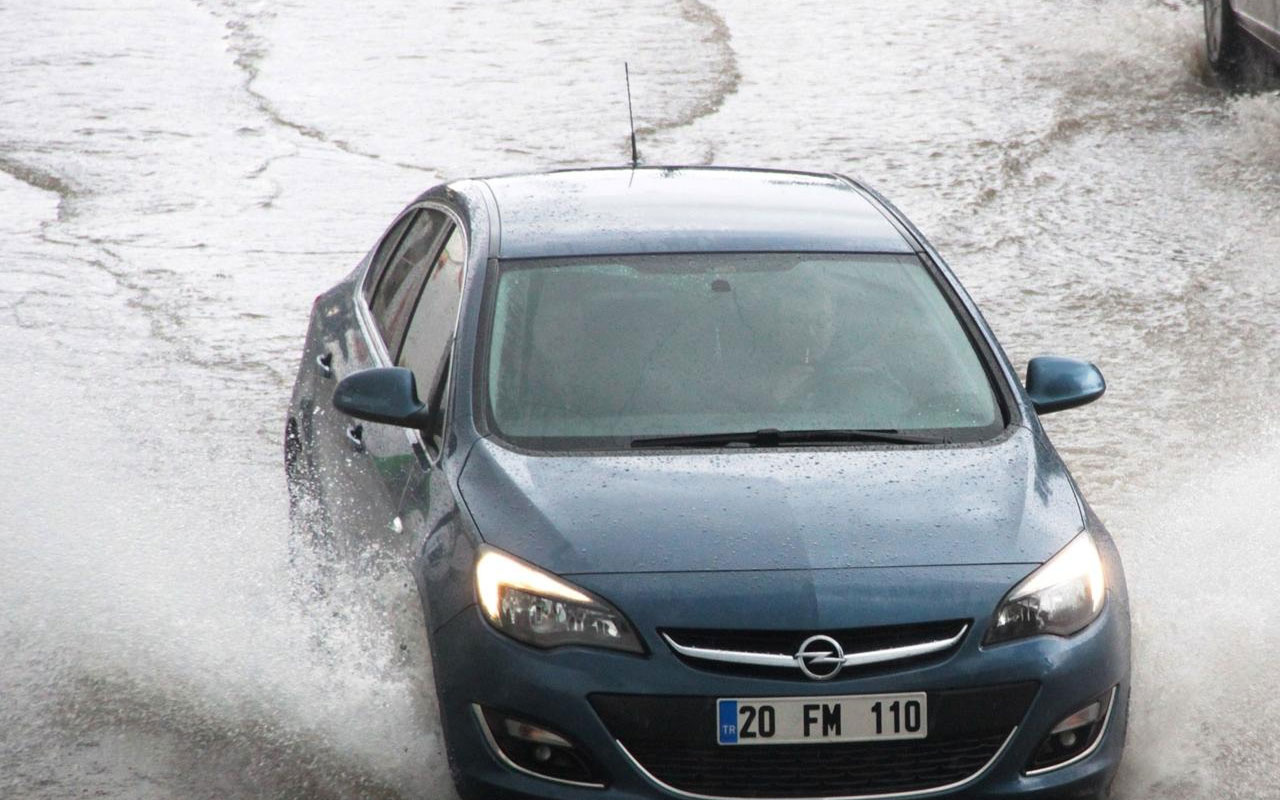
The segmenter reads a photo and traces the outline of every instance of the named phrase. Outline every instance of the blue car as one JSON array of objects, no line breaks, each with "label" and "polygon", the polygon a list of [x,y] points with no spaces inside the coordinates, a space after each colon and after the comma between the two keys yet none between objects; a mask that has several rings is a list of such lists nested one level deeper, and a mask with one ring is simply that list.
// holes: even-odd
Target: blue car
[{"label": "blue car", "polygon": [[582,170],[453,182],[430,189],[407,207],[348,279],[317,299],[287,422],[286,467],[296,533],[326,550],[411,570],[422,600],[448,757],[459,793],[466,798],[1089,798],[1105,796],[1123,753],[1130,687],[1130,623],[1124,576],[1116,549],[1043,431],[1038,416],[1098,399],[1105,383],[1094,365],[1063,358],[1033,358],[1022,383],[957,279],[912,224],[872,188],[836,174],[686,167]]}]

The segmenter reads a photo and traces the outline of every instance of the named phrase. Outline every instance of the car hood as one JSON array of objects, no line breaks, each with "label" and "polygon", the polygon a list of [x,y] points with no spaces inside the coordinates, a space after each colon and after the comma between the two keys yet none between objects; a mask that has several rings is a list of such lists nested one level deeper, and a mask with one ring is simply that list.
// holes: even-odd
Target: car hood
[{"label": "car hood", "polygon": [[997,442],[968,446],[706,451],[539,455],[512,451],[489,439],[476,443],[458,480],[462,496],[485,542],[559,574],[774,570],[1043,563],[1084,527],[1081,508],[1068,472],[1050,445],[1023,427]]}]

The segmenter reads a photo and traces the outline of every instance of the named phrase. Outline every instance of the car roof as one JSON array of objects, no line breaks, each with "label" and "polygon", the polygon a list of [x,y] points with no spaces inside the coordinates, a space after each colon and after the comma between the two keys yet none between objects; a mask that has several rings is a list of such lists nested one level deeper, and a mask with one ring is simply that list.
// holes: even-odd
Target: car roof
[{"label": "car roof", "polygon": [[688,252],[858,252],[909,253],[915,250],[883,210],[853,183],[839,176],[769,170],[708,167],[622,167],[563,171],[485,179],[497,203],[500,228],[499,258],[514,258]]}]

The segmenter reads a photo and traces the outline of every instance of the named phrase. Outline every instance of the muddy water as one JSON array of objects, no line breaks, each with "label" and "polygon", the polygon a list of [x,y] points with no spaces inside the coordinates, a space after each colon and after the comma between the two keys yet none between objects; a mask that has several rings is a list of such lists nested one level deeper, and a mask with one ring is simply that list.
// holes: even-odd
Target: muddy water
[{"label": "muddy water", "polygon": [[311,299],[347,272],[402,203],[436,180],[465,174],[621,162],[628,156],[620,61],[630,60],[643,161],[829,168],[865,176],[914,218],[951,261],[1017,362],[1047,351],[1096,360],[1110,379],[1104,402],[1047,420],[1052,435],[1123,549],[1135,605],[1137,669],[1131,743],[1117,793],[1124,798],[1280,798],[1280,710],[1274,668],[1280,644],[1274,528],[1278,514],[1280,339],[1280,95],[1227,93],[1210,79],[1199,52],[1198,7],[1154,0],[847,3],[641,0],[615,8],[552,1],[364,4],[152,0],[124,3],[0,3],[0,396],[8,423],[0,447],[0,797],[448,797],[412,591],[402,576],[344,573],[318,598],[288,552],[278,434]]}]

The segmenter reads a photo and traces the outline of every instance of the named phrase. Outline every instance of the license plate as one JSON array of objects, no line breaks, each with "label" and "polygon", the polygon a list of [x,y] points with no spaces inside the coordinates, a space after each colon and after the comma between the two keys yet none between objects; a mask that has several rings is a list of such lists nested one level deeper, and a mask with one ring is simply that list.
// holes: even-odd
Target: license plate
[{"label": "license plate", "polygon": [[927,693],[913,693],[822,697],[746,698],[717,700],[717,730],[719,745],[747,745],[817,743],[920,739],[928,736]]}]

